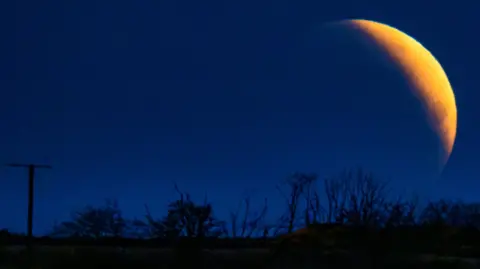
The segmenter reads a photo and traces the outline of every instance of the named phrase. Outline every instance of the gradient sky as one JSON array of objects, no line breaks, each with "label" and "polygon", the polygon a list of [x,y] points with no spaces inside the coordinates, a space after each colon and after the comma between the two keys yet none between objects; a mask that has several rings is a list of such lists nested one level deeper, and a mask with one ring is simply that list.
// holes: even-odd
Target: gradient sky
[{"label": "gradient sky", "polygon": [[[392,179],[394,186],[416,191],[428,198],[446,197],[474,200],[480,190],[477,174],[480,146],[478,74],[479,46],[476,7],[456,7],[454,2],[423,6],[417,2],[392,2],[383,6],[366,6],[358,2],[286,1],[202,1],[11,1],[2,5],[17,5],[1,8],[0,77],[0,163],[14,162],[51,164],[55,169],[38,171],[36,189],[35,234],[47,232],[54,222],[68,218],[70,211],[88,204],[99,205],[107,198],[116,198],[127,216],[143,216],[143,204],[148,202],[155,216],[163,216],[167,202],[176,198],[172,182],[201,200],[206,192],[220,217],[225,217],[247,190],[254,193],[258,201],[269,196],[272,214],[278,214],[284,209],[274,185],[294,171],[316,172],[323,177],[344,169],[341,156],[356,159],[350,162],[360,165],[369,161],[368,153],[363,152],[359,161],[342,123],[356,121],[338,112],[344,101],[365,101],[365,92],[358,80],[371,86],[369,102],[388,108],[393,102],[384,85],[399,85],[398,81],[386,75],[372,79],[369,69],[357,68],[355,73],[327,76],[334,68],[310,66],[311,62],[302,60],[301,40],[316,33],[310,30],[325,21],[349,18],[364,18],[380,21],[396,27],[413,36],[432,52],[444,67],[456,94],[459,126],[455,148],[442,178],[431,181],[413,169],[403,174],[381,165],[372,169]],[[0,227],[23,232],[26,225],[27,171],[0,167]],[[415,162],[417,145],[384,133],[373,139],[358,140],[372,153],[385,151],[385,145],[395,145],[403,150],[387,155]],[[371,122],[374,126],[379,116],[402,127],[402,116],[375,111]],[[404,133],[396,130],[397,137],[416,136],[414,127]],[[435,157],[435,150],[417,155]],[[354,62],[355,52],[344,56]],[[338,92],[345,90],[341,101]]]}]

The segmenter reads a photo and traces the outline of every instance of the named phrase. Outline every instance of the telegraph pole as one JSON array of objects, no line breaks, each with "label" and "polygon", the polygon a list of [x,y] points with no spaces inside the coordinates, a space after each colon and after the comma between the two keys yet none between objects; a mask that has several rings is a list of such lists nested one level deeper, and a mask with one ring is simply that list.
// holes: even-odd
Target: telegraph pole
[{"label": "telegraph pole", "polygon": [[33,262],[33,253],[32,249],[33,233],[33,220],[34,198],[34,178],[36,169],[49,169],[53,168],[49,165],[31,164],[22,164],[13,163],[9,164],[6,164],[6,166],[11,167],[24,168],[28,168],[29,177],[28,186],[28,202],[27,225],[27,239],[26,243],[28,259],[28,269],[32,268]]}]

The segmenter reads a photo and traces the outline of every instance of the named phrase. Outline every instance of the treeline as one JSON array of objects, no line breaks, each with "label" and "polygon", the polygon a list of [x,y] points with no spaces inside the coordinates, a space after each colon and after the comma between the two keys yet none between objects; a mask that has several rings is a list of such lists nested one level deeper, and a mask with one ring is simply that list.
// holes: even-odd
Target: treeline
[{"label": "treeline", "polygon": [[[377,179],[370,173],[358,169],[345,171],[333,177],[319,179],[315,174],[297,173],[289,177],[276,188],[284,199],[285,212],[273,222],[267,222],[268,201],[256,206],[252,204],[250,197],[245,197],[236,208],[231,211],[228,219],[220,219],[215,216],[213,205],[206,200],[200,203],[194,202],[189,195],[174,186],[180,198],[168,204],[168,210],[164,217],[154,217],[146,205],[143,218],[128,219],[123,216],[121,209],[115,200],[108,201],[102,206],[88,206],[81,210],[72,213],[72,219],[55,224],[50,235],[35,239],[38,244],[59,245],[102,245],[167,247],[185,240],[201,241],[205,247],[219,248],[253,247],[267,247],[276,242],[280,235],[310,233],[323,235],[317,239],[325,241],[323,245],[336,244],[362,237],[365,243],[373,238],[399,245],[415,245],[433,249],[480,249],[480,204],[442,200],[428,202],[425,206],[420,206],[418,197],[394,197],[390,191],[386,182]],[[21,236],[14,236],[4,230],[0,235],[2,242],[10,244],[17,244],[23,240]],[[347,230],[362,230],[364,235],[371,233],[368,240],[359,234],[345,236]],[[323,230],[336,230],[335,235],[326,235]],[[321,184],[321,191],[316,187]]]}]

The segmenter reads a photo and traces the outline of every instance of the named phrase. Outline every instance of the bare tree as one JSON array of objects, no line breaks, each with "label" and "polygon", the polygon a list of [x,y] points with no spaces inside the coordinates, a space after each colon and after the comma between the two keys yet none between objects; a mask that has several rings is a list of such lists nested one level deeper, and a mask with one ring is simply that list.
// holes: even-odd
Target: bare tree
[{"label": "bare tree", "polygon": [[[239,203],[237,208],[235,212],[234,211],[230,211],[230,217],[231,229],[232,237],[236,238],[238,234],[239,230],[240,230],[240,236],[243,237],[246,230],[248,216],[250,213],[250,196],[247,196]],[[242,221],[239,223],[239,219],[242,209],[242,204],[244,207],[244,212]],[[240,224],[241,227],[238,227],[239,225]]]},{"label": "bare tree", "polygon": [[[287,194],[277,185],[277,189],[285,200],[287,207],[287,213],[280,220],[287,223],[287,233],[291,233],[295,226],[297,220],[301,197],[308,191],[308,199],[310,200],[311,189],[312,183],[317,179],[316,175],[312,174],[296,173],[286,179],[285,184],[289,190],[289,193]],[[309,205],[307,205],[306,210],[306,214],[308,214]],[[307,204],[310,202],[309,200]],[[307,219],[310,220],[310,218]]]},{"label": "bare tree", "polygon": [[155,219],[152,215],[148,205],[145,205],[146,215],[145,213],[146,223],[140,220],[136,220],[136,227],[137,227],[141,230],[146,230],[146,232],[150,238],[162,238],[166,236],[165,231],[165,227],[163,221],[165,220],[161,219]]},{"label": "bare tree", "polygon": [[[325,210],[320,201],[320,196],[317,189],[313,189],[313,194],[312,196],[307,198],[308,206],[309,210],[311,214],[309,214],[308,210],[306,213],[306,222],[307,226],[311,224],[314,224],[323,223],[326,221],[325,216]],[[311,217],[311,219],[307,218]]]},{"label": "bare tree", "polygon": [[180,195],[181,198],[169,204],[168,209],[168,213],[162,222],[166,235],[175,236],[181,235],[192,238],[192,237],[219,236],[224,233],[224,222],[217,220],[213,215],[213,209],[211,204],[207,202],[206,197],[203,205],[198,205],[193,202],[189,194],[180,191],[177,185],[175,185],[175,189]]},{"label": "bare tree", "polygon": [[341,217],[343,211],[346,206],[348,197],[349,186],[350,182],[349,181],[350,175],[348,171],[343,171],[339,176],[327,178],[324,181],[324,190],[326,195],[327,201],[326,223],[338,222],[342,221]]},{"label": "bare tree", "polygon": [[460,225],[463,219],[461,215],[461,209],[463,205],[459,201],[458,203],[442,199],[438,201],[434,202],[429,202],[422,212],[420,217],[423,224],[436,225],[444,226],[448,225],[452,226],[456,226]]},{"label": "bare tree", "polygon": [[146,221],[136,220],[131,225],[137,229],[137,234],[141,234],[145,237],[156,238],[173,238],[184,237],[193,238],[208,237],[212,236],[217,237],[226,233],[225,222],[219,220],[214,217],[212,205],[205,199],[203,205],[199,205],[193,202],[189,194],[181,191],[176,184],[174,185],[175,191],[180,195],[179,199],[169,203],[167,215],[161,218],[157,219],[153,217],[148,206],[145,205],[146,214],[145,217]]},{"label": "bare tree", "polygon": [[384,203],[384,214],[383,225],[386,227],[411,226],[417,223],[418,196],[414,195],[411,199],[404,199],[400,197],[395,201],[388,202]]},{"label": "bare tree", "polygon": [[320,200],[316,186],[317,176],[314,174],[302,174],[300,180],[303,186],[302,194],[305,202],[304,215],[304,220],[305,226],[309,226],[310,224],[318,222],[318,215],[321,210]]},{"label": "bare tree", "polygon": [[[262,222],[266,215],[268,207],[267,199],[265,198],[264,205],[260,211],[256,212],[251,212],[251,197],[252,196],[248,195],[240,202],[238,206],[236,211],[230,211],[230,217],[231,231],[232,237],[251,237],[255,233],[260,231]],[[243,218],[239,219],[240,215]],[[243,207],[243,215],[242,213],[242,209]]]},{"label": "bare tree", "polygon": [[420,220],[423,224],[434,225],[438,225],[458,227],[465,227],[467,226],[476,228],[480,228],[480,203],[466,203],[459,201],[451,201],[442,199],[434,202],[429,202],[420,215]]},{"label": "bare tree", "polygon": [[380,217],[381,211],[384,204],[386,202],[385,183],[376,180],[371,173],[366,173],[361,170],[358,170],[349,190],[349,208],[344,213],[348,223],[356,225],[376,225]]},{"label": "bare tree", "polygon": [[327,198],[327,222],[346,223],[346,224],[366,226],[379,224],[382,216],[382,212],[385,208],[387,201],[386,182],[378,181],[371,173],[367,173],[360,169],[355,170],[348,170],[343,172],[338,176],[324,180],[324,185]]}]

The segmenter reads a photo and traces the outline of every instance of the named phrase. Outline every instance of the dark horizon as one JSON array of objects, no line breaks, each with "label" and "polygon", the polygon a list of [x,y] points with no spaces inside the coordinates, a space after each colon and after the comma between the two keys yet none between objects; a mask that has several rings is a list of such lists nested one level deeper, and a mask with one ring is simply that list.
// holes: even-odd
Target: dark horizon
[{"label": "dark horizon", "polygon": [[[2,8],[2,35],[5,41],[1,43],[0,86],[3,94],[0,103],[1,148],[0,163],[36,163],[52,165],[52,170],[39,170],[36,174],[34,234],[45,234],[55,222],[68,219],[72,211],[88,204],[101,205],[105,199],[117,199],[127,217],[143,216],[144,204],[150,205],[153,215],[161,217],[168,202],[178,198],[173,188],[174,181],[197,202],[207,195],[220,218],[225,218],[246,192],[253,193],[256,205],[268,197],[273,218],[285,209],[274,186],[293,172],[317,173],[321,179],[359,166],[390,182],[397,193],[417,193],[424,199],[452,198],[472,201],[478,198],[479,128],[477,118],[480,113],[477,75],[478,39],[470,33],[476,33],[477,15],[474,7],[438,3],[434,9],[429,5],[407,1],[401,5],[393,3],[372,7],[358,2],[332,3],[289,3],[283,0],[275,4],[245,2],[210,5],[189,1],[185,6],[178,3],[116,1],[69,3],[50,1]],[[394,26],[420,41],[441,63],[455,92],[458,115],[458,130],[453,152],[441,177],[433,176],[429,166],[438,156],[423,119],[411,112],[407,97],[391,98],[390,93],[404,88],[403,82],[353,50],[343,52],[309,51],[302,46],[304,39],[315,36],[315,27],[325,22],[346,18],[366,18]],[[27,188],[27,171],[0,167],[0,195],[5,202],[0,204],[0,227],[19,232],[26,230]],[[336,61],[353,65],[347,67],[348,75],[335,73],[331,63]]]}]

